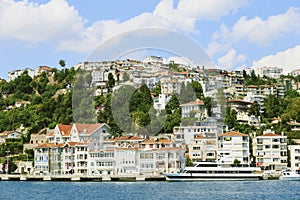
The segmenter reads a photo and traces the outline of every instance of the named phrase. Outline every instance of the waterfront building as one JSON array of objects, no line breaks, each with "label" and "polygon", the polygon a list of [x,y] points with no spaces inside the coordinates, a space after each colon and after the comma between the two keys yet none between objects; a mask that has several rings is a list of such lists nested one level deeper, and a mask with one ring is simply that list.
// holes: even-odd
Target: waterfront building
[{"label": "waterfront building", "polygon": [[256,165],[264,168],[270,170],[274,170],[279,171],[286,168],[287,166],[287,137],[283,135],[279,135],[272,132],[268,130],[269,131],[265,131],[263,135],[254,137],[253,142],[253,154],[256,159]]},{"label": "waterfront building", "polygon": [[249,153],[249,135],[238,132],[232,131],[231,132],[227,132],[218,136],[218,156],[220,156],[220,161],[221,159],[222,163],[231,166],[234,162],[234,160],[239,160],[241,165],[248,165],[250,164]]},{"label": "waterfront building", "polygon": [[[205,120],[201,121],[193,122],[195,123],[191,126],[184,126],[174,127],[174,139],[177,143],[184,144],[188,146],[188,154],[192,157],[194,157],[190,155],[197,154],[199,154],[199,147],[196,147],[194,152],[194,148],[195,138],[202,137],[198,135],[203,135],[203,139],[204,140],[200,141],[203,142],[202,150],[200,146],[200,150],[202,154],[200,158],[203,162],[204,161],[215,161],[217,158],[217,148],[218,146],[217,141],[218,137],[222,132],[222,126],[220,126],[216,118],[211,117],[207,117]],[[195,159],[199,159],[199,158],[195,158]]]},{"label": "waterfront building", "polygon": [[300,145],[289,145],[288,147],[290,156],[291,170],[299,170],[300,168]]},{"label": "waterfront building", "polygon": [[205,143],[204,138],[202,134],[198,134],[193,140],[192,143],[189,148],[190,149],[192,149],[189,152],[189,156],[192,161],[203,161],[204,159],[204,153]]}]

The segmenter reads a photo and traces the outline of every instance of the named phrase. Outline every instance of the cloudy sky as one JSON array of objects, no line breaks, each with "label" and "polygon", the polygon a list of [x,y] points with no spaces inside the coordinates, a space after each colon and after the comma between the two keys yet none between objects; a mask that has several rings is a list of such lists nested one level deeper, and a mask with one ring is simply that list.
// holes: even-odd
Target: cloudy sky
[{"label": "cloudy sky", "polygon": [[108,0],[49,0],[27,0],[22,1],[6,0],[0,0],[0,77],[6,79],[8,71],[29,67],[34,70],[37,66],[46,65],[52,67],[59,67],[58,60],[65,59],[68,67],[80,62],[85,61],[91,52],[100,44],[122,33],[143,28],[161,28],[175,31],[188,37],[199,44],[212,60],[216,66],[228,69],[239,69],[247,67],[277,66],[283,67],[285,72],[300,68],[300,2],[296,0],[205,0],[198,1],[194,0]]}]

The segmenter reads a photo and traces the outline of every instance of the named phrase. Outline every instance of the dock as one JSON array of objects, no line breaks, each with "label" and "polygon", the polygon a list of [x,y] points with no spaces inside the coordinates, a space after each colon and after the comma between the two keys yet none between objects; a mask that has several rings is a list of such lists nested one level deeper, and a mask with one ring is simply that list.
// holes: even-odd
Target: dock
[{"label": "dock", "polygon": [[120,181],[133,181],[131,182],[140,181],[166,181],[166,177],[162,175],[155,175],[157,176],[149,175],[123,175],[119,176],[115,175],[96,176],[68,175],[30,175],[10,174],[1,174],[0,177],[0,181],[57,181],[64,182],[62,181],[69,182],[99,182]]}]

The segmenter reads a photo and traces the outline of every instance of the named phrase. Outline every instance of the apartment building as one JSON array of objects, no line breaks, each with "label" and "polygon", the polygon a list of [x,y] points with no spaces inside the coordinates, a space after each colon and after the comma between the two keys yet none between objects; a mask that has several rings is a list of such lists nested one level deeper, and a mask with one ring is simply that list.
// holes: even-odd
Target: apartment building
[{"label": "apartment building", "polygon": [[275,133],[268,130],[269,131],[265,131],[263,135],[254,137],[253,142],[253,154],[256,159],[256,165],[264,168],[270,170],[274,170],[279,171],[286,168],[287,166],[287,137],[282,135],[275,134]]},{"label": "apartment building", "polygon": [[290,162],[291,170],[299,170],[300,166],[300,145],[290,145],[288,146],[290,157]]},{"label": "apartment building", "polygon": [[204,101],[197,99],[194,101],[193,101],[186,103],[180,105],[181,108],[182,118],[194,117],[200,119],[204,119],[207,115],[207,111],[204,105],[205,105]]},{"label": "apartment building", "polygon": [[221,162],[225,164],[231,166],[234,162],[234,160],[239,160],[241,165],[249,165],[250,163],[249,142],[249,135],[234,131],[230,131],[232,132],[227,132],[218,136],[218,155],[220,158]]}]

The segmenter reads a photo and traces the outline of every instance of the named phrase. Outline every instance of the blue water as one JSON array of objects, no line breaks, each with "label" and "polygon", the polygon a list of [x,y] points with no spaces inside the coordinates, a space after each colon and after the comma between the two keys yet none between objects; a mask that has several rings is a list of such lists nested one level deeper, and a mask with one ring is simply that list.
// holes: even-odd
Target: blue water
[{"label": "blue water", "polygon": [[273,180],[271,181],[251,181],[203,182],[33,182],[25,181],[27,182],[0,181],[0,199],[6,199],[10,200],[19,199],[37,200],[50,199],[76,200],[103,199],[165,199],[248,199],[260,199],[265,200],[270,199],[274,200],[279,199],[300,199],[300,181],[285,181]]}]

